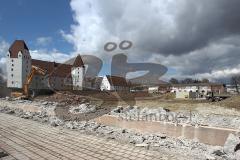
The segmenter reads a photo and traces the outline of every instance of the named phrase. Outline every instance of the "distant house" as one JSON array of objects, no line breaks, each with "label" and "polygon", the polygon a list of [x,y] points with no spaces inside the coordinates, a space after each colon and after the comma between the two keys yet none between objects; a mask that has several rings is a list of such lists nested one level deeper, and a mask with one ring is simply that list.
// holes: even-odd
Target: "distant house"
[{"label": "distant house", "polygon": [[103,77],[100,87],[100,90],[117,91],[129,91],[129,87],[127,82],[125,78],[121,77],[107,75]]},{"label": "distant house", "polygon": [[238,94],[239,91],[240,93],[240,85],[236,85],[238,86],[229,84],[227,86],[226,84],[226,89],[227,93],[234,94]]},{"label": "distant house", "polygon": [[225,88],[224,84],[214,83],[193,83],[191,84],[172,84],[171,91],[172,92],[180,91],[191,92],[189,91],[194,92],[198,92],[206,94],[208,92],[220,93],[224,93],[225,92]]},{"label": "distant house", "polygon": [[176,94],[176,98],[190,98],[203,97],[207,95],[207,93],[212,92],[216,94],[221,94],[225,92],[225,86],[224,84],[214,83],[194,83],[190,84],[172,84],[171,88],[171,92],[175,92]]},{"label": "distant house", "polygon": [[171,88],[171,84],[164,82],[164,83],[153,86],[149,86],[148,88],[148,92],[151,93],[163,93],[161,94],[165,93],[170,92]]},{"label": "distant house", "polygon": [[152,87],[148,87],[148,92],[151,93],[158,93],[159,91],[159,87],[157,86],[150,86]]}]

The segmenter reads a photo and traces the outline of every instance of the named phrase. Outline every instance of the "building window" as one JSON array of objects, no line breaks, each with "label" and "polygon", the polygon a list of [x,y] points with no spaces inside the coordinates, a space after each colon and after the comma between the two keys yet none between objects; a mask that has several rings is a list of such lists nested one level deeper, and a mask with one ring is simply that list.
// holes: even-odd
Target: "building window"
[{"label": "building window", "polygon": [[14,66],[14,64],[11,65]]},{"label": "building window", "polygon": [[14,81],[12,81],[12,84],[14,84]]},{"label": "building window", "polygon": [[13,68],[11,68],[11,71],[13,71]]},{"label": "building window", "polygon": [[8,54],[7,56],[9,57],[11,55]]},{"label": "building window", "polygon": [[13,74],[10,75],[13,77]]},{"label": "building window", "polygon": [[13,62],[14,62],[13,58],[12,61]]}]

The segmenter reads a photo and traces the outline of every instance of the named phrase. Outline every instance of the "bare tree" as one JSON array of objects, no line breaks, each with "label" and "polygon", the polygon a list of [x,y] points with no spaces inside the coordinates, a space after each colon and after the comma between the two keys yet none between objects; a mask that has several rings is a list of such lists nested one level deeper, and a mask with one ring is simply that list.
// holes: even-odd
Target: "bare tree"
[{"label": "bare tree", "polygon": [[233,86],[235,86],[237,92],[239,95],[239,91],[238,86],[240,83],[240,76],[234,76],[232,77],[231,78],[231,82]]},{"label": "bare tree", "polygon": [[209,83],[210,81],[206,78],[204,78],[204,80],[203,78],[201,82],[204,83]]},{"label": "bare tree", "polygon": [[194,83],[194,80],[191,78],[186,78],[180,82],[184,84],[189,84]]},{"label": "bare tree", "polygon": [[169,83],[174,84],[179,84],[179,81],[177,79],[173,78],[172,77],[169,81]]}]

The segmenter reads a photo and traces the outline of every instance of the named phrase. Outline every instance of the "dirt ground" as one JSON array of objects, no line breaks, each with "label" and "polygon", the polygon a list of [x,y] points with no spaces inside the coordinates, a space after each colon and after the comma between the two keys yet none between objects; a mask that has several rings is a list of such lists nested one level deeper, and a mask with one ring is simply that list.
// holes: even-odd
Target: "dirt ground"
[{"label": "dirt ground", "polygon": [[[21,117],[28,119],[31,117],[42,122],[47,121],[52,125],[57,126],[66,121],[66,127],[82,127],[81,123],[72,123],[75,122],[85,122],[90,120],[88,125],[84,124],[83,126],[91,126],[93,131],[103,130],[103,128],[108,128],[108,126],[98,127],[102,125],[97,124],[92,126],[92,122],[92,120],[110,112],[110,116],[114,115],[112,109],[122,108],[123,115],[129,111],[129,114],[141,113],[137,111],[147,111],[142,114],[148,114],[159,113],[160,109],[173,115],[180,115],[180,123],[188,124],[195,127],[202,126],[218,127],[230,129],[238,129],[240,120],[240,113],[237,109],[228,107],[230,101],[233,106],[232,99],[234,98],[220,102],[211,102],[204,100],[185,100],[173,99],[171,95],[153,95],[145,96],[138,94],[123,94],[119,96],[114,93],[95,93],[91,94],[89,93],[77,94],[65,92],[58,92],[54,94],[35,97],[37,101],[12,100],[8,98],[3,99],[1,103],[3,107],[2,111],[5,113],[15,113]],[[37,113],[22,112],[17,109],[12,110],[3,106],[9,106],[16,107],[16,105],[31,105],[40,107],[43,111],[41,114]],[[77,108],[83,105],[87,106],[84,108],[87,110],[92,107],[96,107],[93,112],[81,112],[75,113],[71,112],[71,108]],[[111,130],[106,129],[106,135],[115,135],[122,140],[122,133],[126,133],[125,129],[115,133]],[[171,144],[178,144],[173,149],[179,148],[178,140],[165,141],[168,145],[167,148],[172,147]],[[49,117],[44,113],[50,108],[54,108],[54,117]],[[194,145],[189,142],[186,143],[190,149],[195,146],[195,141],[193,141]],[[143,138],[136,134],[132,139],[140,137],[141,143]],[[191,121],[187,118],[191,114]],[[198,143],[196,148],[201,148]],[[136,107],[126,107],[134,105]],[[125,135],[124,137],[129,137],[129,135]],[[199,153],[200,149],[195,152]],[[58,103],[50,103],[54,101]],[[185,147],[181,152],[185,151]],[[210,154],[207,153],[200,151],[205,154]],[[208,151],[208,148],[203,150]],[[171,112],[167,111],[168,108]],[[194,112],[188,112],[189,110]],[[121,113],[120,111],[115,113]],[[99,127],[99,130],[95,129]],[[161,142],[160,146],[164,142]]]},{"label": "dirt ground", "polygon": [[235,95],[227,99],[216,103],[216,104],[224,107],[233,108],[240,110],[240,95]]},{"label": "dirt ground", "polygon": [[227,115],[240,115],[240,96],[235,96],[225,100],[218,102],[210,102],[206,100],[186,100],[174,99],[173,95],[169,93],[164,95],[151,95],[145,92],[141,93],[126,93],[104,92],[102,93],[98,92],[94,92],[89,91],[85,92],[80,92],[76,93],[68,92],[58,92],[54,94],[46,96],[39,96],[35,99],[40,100],[59,102],[64,109],[64,106],[75,105],[86,103],[92,104],[98,106],[97,110],[100,111],[99,115],[105,114],[113,108],[117,106],[121,106],[125,107],[130,106],[137,106],[141,108],[147,107],[150,108],[159,108],[159,107],[171,110],[172,111],[197,111],[203,114],[207,114],[212,113],[210,114]]}]

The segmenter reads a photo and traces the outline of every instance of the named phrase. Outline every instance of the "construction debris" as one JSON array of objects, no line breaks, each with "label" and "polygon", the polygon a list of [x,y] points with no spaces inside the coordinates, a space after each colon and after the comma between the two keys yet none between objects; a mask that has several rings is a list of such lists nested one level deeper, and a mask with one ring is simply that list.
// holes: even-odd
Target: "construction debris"
[{"label": "construction debris", "polygon": [[80,104],[79,106],[70,106],[69,112],[74,114],[85,113],[91,113],[92,111],[92,113],[96,111],[96,106],[95,105],[91,105],[88,103],[82,103],[84,104]]},{"label": "construction debris", "polygon": [[[0,112],[10,114],[21,117],[21,118],[30,119],[51,125],[55,127],[62,127],[83,132],[88,134],[92,134],[110,139],[114,139],[121,142],[129,143],[133,144],[137,147],[143,147],[147,149],[157,150],[162,149],[172,153],[179,153],[183,155],[190,155],[196,157],[193,159],[227,159],[229,158],[236,159],[237,155],[239,155],[239,151],[234,151],[236,143],[238,145],[236,136],[230,135],[224,147],[218,146],[213,146],[200,143],[196,140],[192,140],[181,137],[176,138],[170,137],[165,134],[154,134],[140,133],[132,130],[104,125],[97,123],[93,120],[85,121],[81,121],[65,120],[55,116],[51,114],[54,109],[62,102],[55,102],[43,100],[35,101],[34,102],[25,100],[13,100],[8,98],[6,99],[1,99]],[[134,114],[139,113],[143,116],[152,115],[156,113],[166,114],[172,114],[177,116],[181,119],[185,119],[190,116],[184,113],[178,114],[171,111],[167,112],[164,108],[159,108],[151,109],[146,107],[142,109],[136,106],[123,107],[119,106],[112,110],[110,114],[114,115],[118,115],[125,116],[129,114],[133,117]],[[69,109],[72,114],[84,113],[85,114],[95,112],[96,106],[91,105],[90,103],[85,100],[85,102],[77,105],[70,105]],[[17,105],[24,106],[36,106],[33,110],[26,111],[26,108],[16,108]],[[193,120],[197,118],[194,114]],[[79,103],[82,99],[78,101]],[[181,120],[183,122],[185,121]]]},{"label": "construction debris", "polygon": [[234,155],[236,151],[240,150],[240,140],[239,136],[237,136],[233,134],[229,134],[229,135],[224,145],[223,150],[226,154],[230,155]]}]

